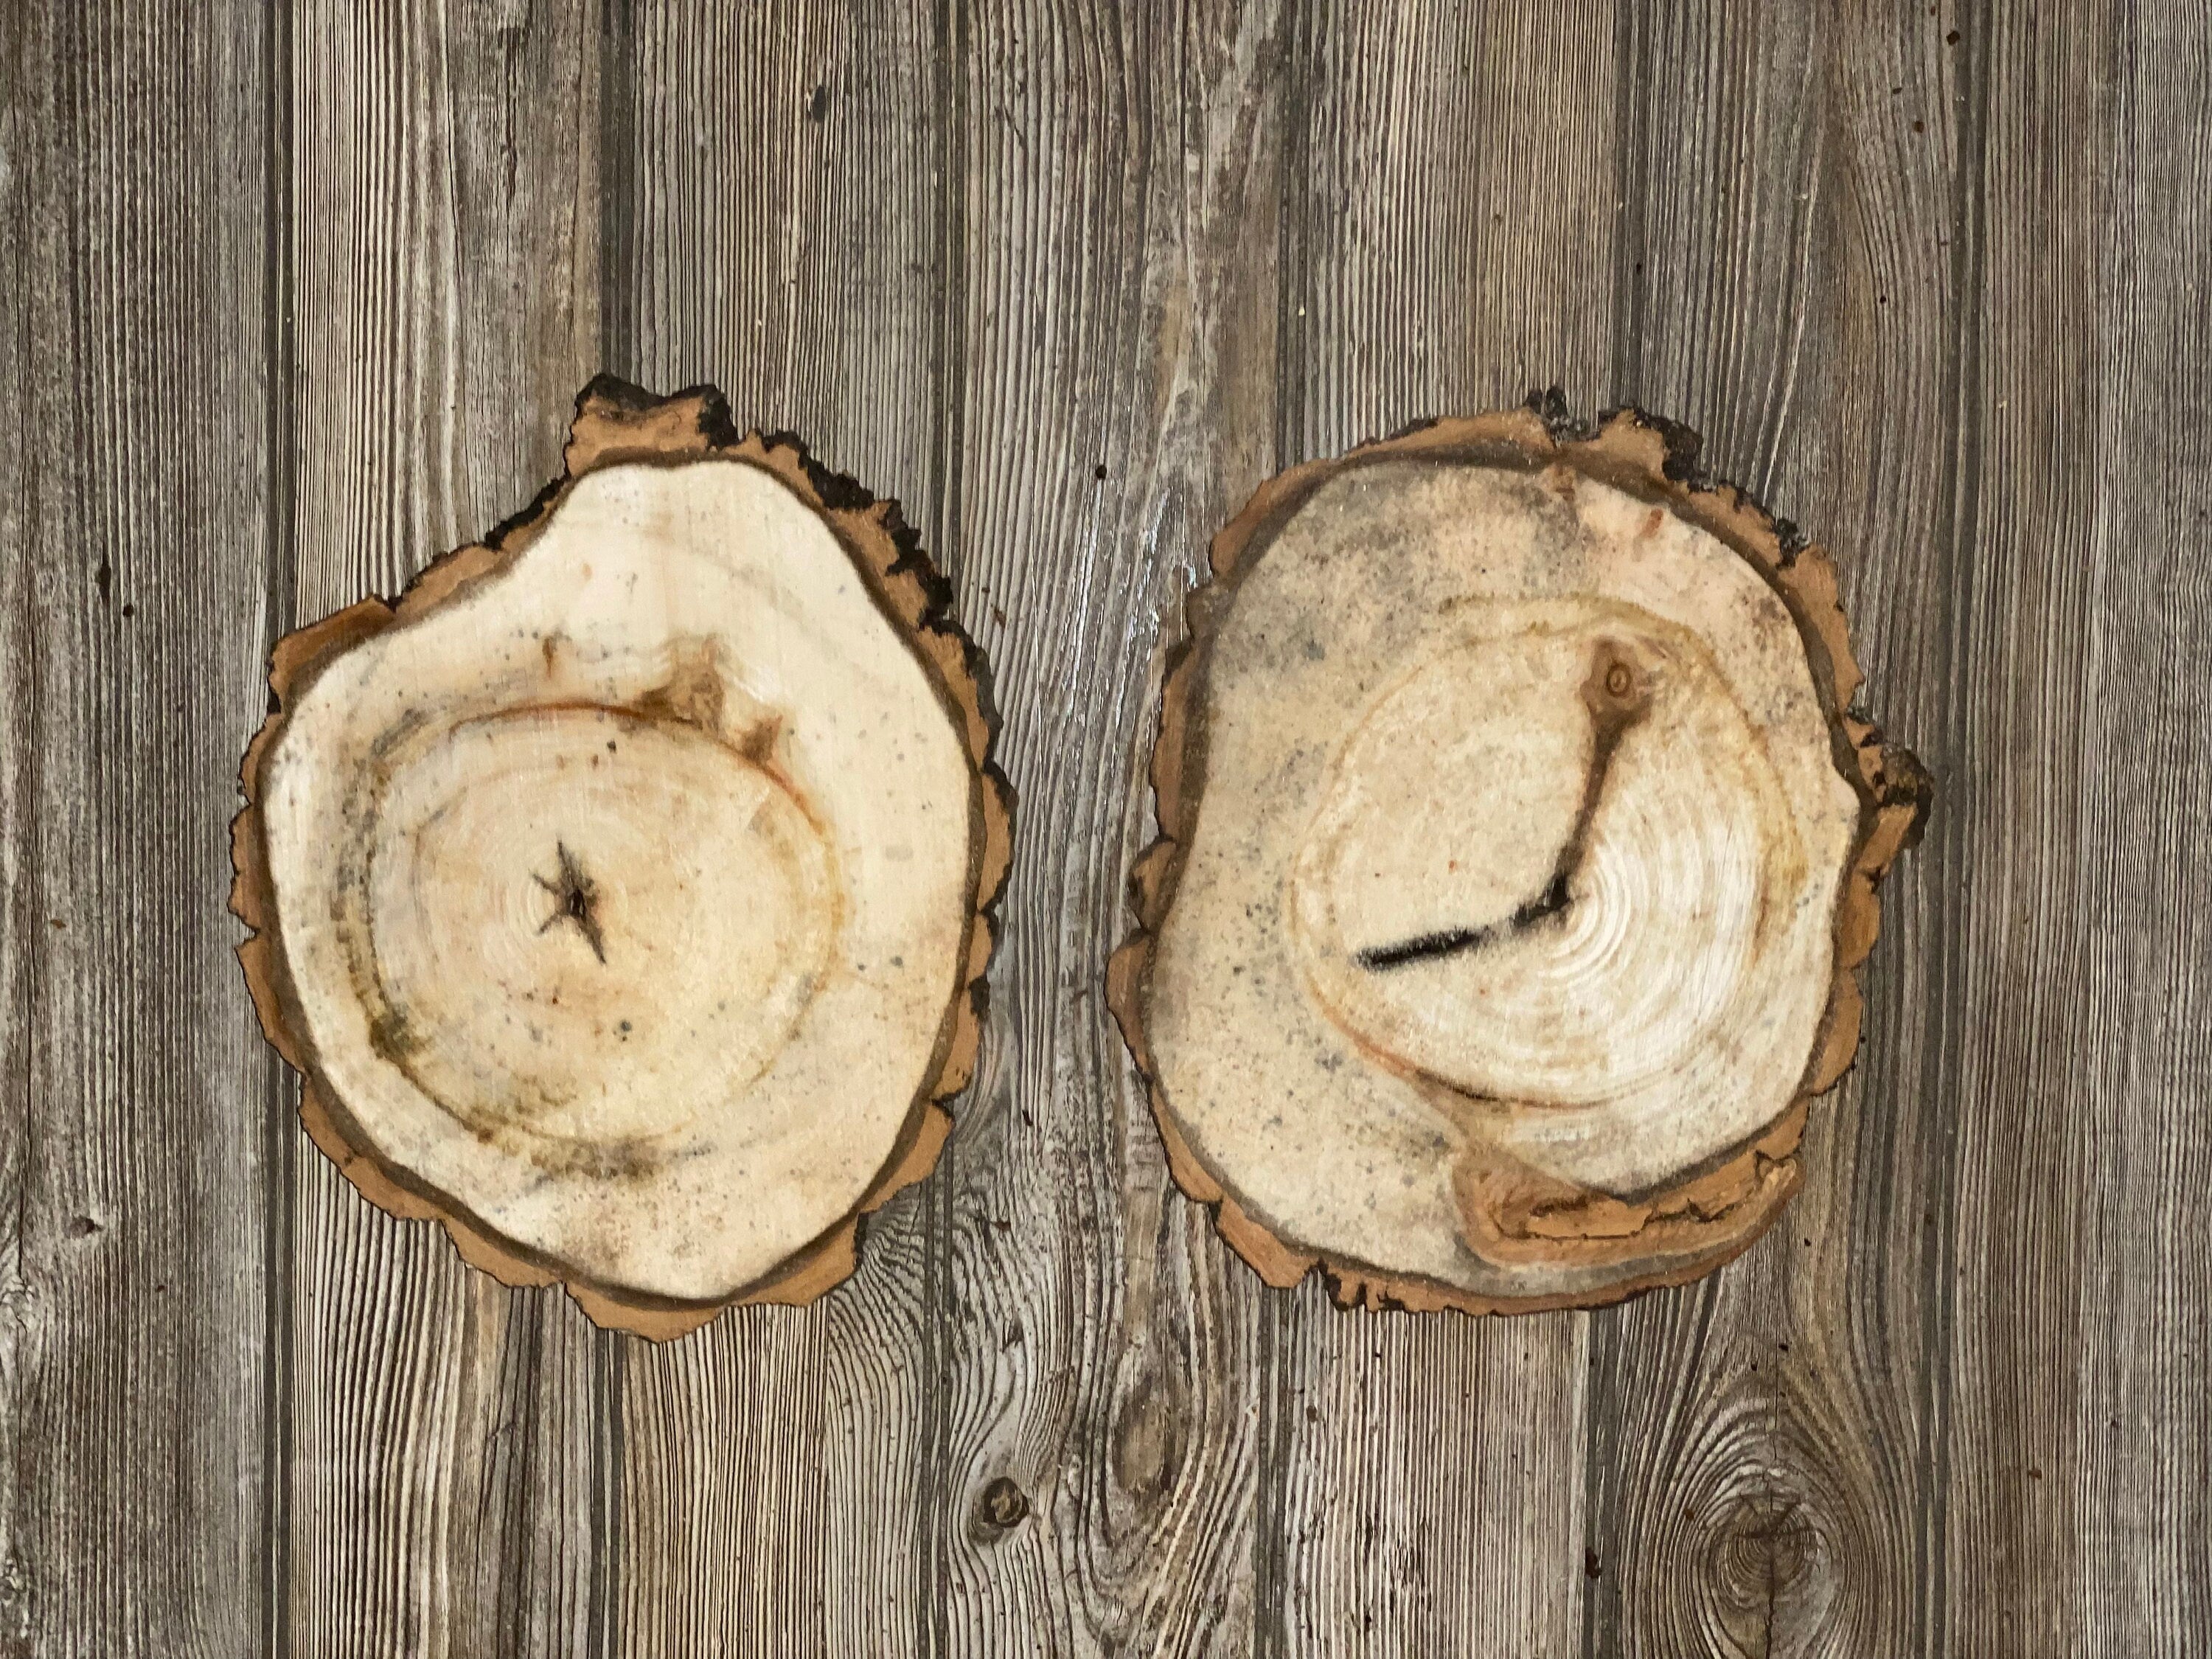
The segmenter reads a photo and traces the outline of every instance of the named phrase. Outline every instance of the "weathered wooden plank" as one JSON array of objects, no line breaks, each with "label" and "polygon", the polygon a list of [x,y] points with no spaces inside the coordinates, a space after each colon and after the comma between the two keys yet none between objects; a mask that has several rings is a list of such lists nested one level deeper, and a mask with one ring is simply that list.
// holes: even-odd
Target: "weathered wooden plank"
[{"label": "weathered wooden plank", "polygon": [[1960,723],[1978,761],[1972,823],[1984,872],[1966,987],[1948,1504],[1954,1650],[1967,1654],[2184,1652],[2204,1628],[2206,1254],[2191,1209],[2207,1169],[2202,988],[2208,963],[2190,871],[2201,853],[2207,702],[2191,650],[2205,637],[2204,605],[2191,580],[2205,513],[2203,439],[2171,405],[2204,364],[2205,20],[2182,9],[2082,8],[2037,26],[2010,10],[1994,18],[1984,63],[1980,366],[1969,439],[1978,462],[1969,512],[1985,557],[1961,631],[1972,667]]},{"label": "weathered wooden plank", "polygon": [[[1835,552],[1877,712],[1929,758],[1947,793],[1956,766],[1942,718],[1945,602],[1960,544],[1942,507],[1951,490],[1960,301],[1952,273],[1953,64],[1942,21],[1912,4],[1830,20],[1768,8],[1640,12],[1625,42],[1633,97],[1623,198],[1634,204],[1624,265],[1623,395],[1703,431],[1706,464],[1804,523]],[[1929,980],[1942,970],[1921,896],[1948,888],[1923,853],[1904,864],[1887,895],[1884,946],[1869,972],[1865,1049],[1844,1087],[1815,1106],[1803,1154],[1808,1184],[1771,1236],[1712,1281],[1598,1316],[1593,1352],[1591,1566],[1599,1572],[1587,1652],[1903,1653],[1927,1644],[1941,1605],[1927,1528],[1936,1480],[1929,1392],[1940,1385],[1928,1325],[1943,1317],[1940,1232],[1925,1224],[1942,1204],[1948,1114],[1928,1084]]]},{"label": "weathered wooden plank", "polygon": [[[1253,1345],[1261,1287],[1168,1185],[1155,1131],[1100,994],[1103,961],[1129,926],[1122,899],[1127,864],[1150,834],[1140,772],[1158,690],[1156,643],[1213,529],[1273,465],[1274,238],[1280,157],[1273,112],[1292,7],[1199,4],[980,7],[957,40],[963,306],[946,387],[962,398],[949,500],[962,604],[991,650],[1006,720],[1006,766],[1021,798],[1000,989],[1001,1066],[956,1140],[935,1227],[945,1416],[934,1512],[942,1587],[933,1642],[941,1654],[1247,1652],[1251,1647],[1258,1378]],[[1026,1518],[994,1526],[987,1497],[1001,1480],[1024,1496]]]},{"label": "weathered wooden plank", "polygon": [[0,24],[0,393],[7,411],[0,476],[0,1653],[247,1653],[263,1645],[266,1240],[265,1125],[275,1077],[245,1012],[223,903],[235,756],[258,720],[272,458],[264,374],[267,55],[258,21],[246,9],[77,3],[7,7]]},{"label": "weathered wooden plank", "polygon": [[[25,1257],[21,1221],[35,1107],[29,1088],[32,1060],[33,941],[44,918],[33,918],[33,844],[18,825],[28,823],[37,735],[27,716],[37,669],[33,651],[32,463],[27,445],[0,445],[0,681],[9,708],[26,712],[0,721],[0,1093],[4,1093],[6,1132],[0,1134],[0,1215],[6,1216],[0,1261],[0,1462],[11,1474],[0,1492],[0,1637],[11,1656],[28,1650],[31,1613],[26,1577],[4,1565],[17,1558],[21,1455],[17,1422],[26,1352],[27,1297],[19,1264]],[[30,90],[44,77],[50,48],[40,18],[21,7],[0,18],[0,223],[28,228],[46,190],[42,146],[50,117]],[[33,271],[41,248],[31,234],[10,235],[0,256],[0,391],[20,421],[27,414],[37,305]]]},{"label": "weathered wooden plank", "polygon": [[2085,1608],[2110,1591],[2079,1582],[2081,1468],[2074,1435],[2082,1402],[2084,1112],[2080,1060],[2106,1045],[2089,1030],[2081,950],[2092,931],[2081,893],[2085,716],[2097,480],[2083,463],[2098,431],[2097,281],[2107,155],[2055,118],[2062,108],[2108,133],[2112,108],[2095,84],[2109,69],[2109,20],[2082,9],[2041,27],[2012,10],[1967,38],[1962,181],[1973,193],[1966,259],[1978,315],[1961,366],[1960,541],[1974,556],[1954,582],[1948,744],[1963,762],[1943,851],[1962,886],[1956,925],[1965,941],[1946,980],[1945,1085],[1956,1115],[1945,1531],[1947,1645],[1964,1656],[2077,1651]]},{"label": "weathered wooden plank", "polygon": [[2111,202],[2100,230],[2095,445],[2075,463],[2098,477],[2081,799],[2101,804],[2085,825],[2082,969],[2089,991],[2083,1034],[2096,1037],[2084,1080],[2094,1132],[2084,1139],[2084,1322],[2074,1351],[2086,1360],[2074,1432],[2081,1550],[2075,1566],[2087,1646],[2109,1655],[2183,1651],[2212,1624],[2212,1252],[2200,1210],[2212,1173],[2212,923],[2203,873],[2212,860],[2212,703],[2203,665],[2212,659],[2212,595],[2194,574],[2212,527],[2212,443],[2194,413],[2212,356],[2212,14],[2201,5],[2118,9],[2112,85]]},{"label": "weathered wooden plank", "polygon": [[[1284,404],[1286,459],[1333,453],[1425,416],[1513,405],[1534,388],[1559,385],[1585,414],[1606,399],[1613,347],[1615,62],[1611,27],[1559,28],[1551,9],[1347,4],[1313,14],[1306,42],[1301,133],[1292,166],[1298,259],[1285,282],[1297,392]],[[1337,1312],[1314,1283],[1278,1304],[1273,1334],[1282,1621],[1269,1650],[1282,1654],[1566,1653],[1583,1635],[1583,1383],[1587,1316],[1565,1313],[1507,1320]]]},{"label": "weathered wooden plank", "polygon": [[[294,19],[289,70],[292,213],[287,246],[295,295],[296,615],[312,619],[372,591],[392,593],[431,556],[490,529],[557,471],[566,406],[595,366],[598,312],[594,13],[585,1],[537,7],[494,3],[360,9],[308,3]],[[535,1655],[588,1651],[607,1542],[595,1495],[608,1460],[594,1332],[557,1291],[509,1291],[464,1267],[441,1230],[375,1212],[288,1122],[292,1204],[290,1400],[274,1401],[289,1456],[289,1571],[280,1648],[301,1654]]]},{"label": "weathered wooden plank", "polygon": [[[609,76],[629,82],[626,124],[609,145],[632,158],[616,284],[629,299],[607,343],[609,366],[663,390],[707,380],[725,389],[739,423],[797,432],[821,462],[896,498],[941,558],[939,333],[950,296],[941,265],[940,24],[932,7],[783,3],[752,8],[703,3],[636,9]],[[620,1650],[680,1658],[708,1652],[917,1652],[935,1595],[924,1579],[921,1534],[932,1396],[921,1194],[906,1194],[867,1224],[860,1273],[813,1307],[736,1309],[678,1345],[623,1345]]]},{"label": "weathered wooden plank", "polygon": [[[2194,571],[2212,461],[2187,406],[2207,356],[2207,19],[2181,0],[1989,18],[1867,4],[1840,21],[1749,4],[1624,9],[1596,33],[1531,9],[1214,3],[1050,8],[503,4],[177,15],[107,1],[0,9],[0,371],[17,415],[0,464],[0,1653],[1083,1652],[2172,1653],[2212,1619],[2207,1243],[2191,1202],[2212,1173],[2205,1031],[2206,611]],[[1578,410],[1632,397],[1704,429],[1711,465],[1762,489],[1838,548],[1878,712],[1938,769],[1939,816],[1890,894],[1860,1071],[1814,1118],[1807,1187],[1778,1235],[1711,1285],[1594,1316],[1497,1322],[1357,1316],[1261,1291],[1166,1183],[1149,1121],[1096,996],[1143,801],[1158,635],[1212,526],[1279,464],[1557,380]],[[988,1062],[939,1178],[884,1217],[859,1279],[811,1311],[746,1311],[672,1349],[594,1335],[557,1294],[504,1292],[462,1268],[438,1235],[369,1212],[301,1140],[229,963],[223,826],[270,628],[346,601],[492,524],[553,469],[566,399],[601,364],[661,384],[717,380],[745,417],[802,430],[823,459],[907,500],[999,665],[1023,842]],[[1030,1505],[1011,1528],[982,1518],[1001,1475]]]}]

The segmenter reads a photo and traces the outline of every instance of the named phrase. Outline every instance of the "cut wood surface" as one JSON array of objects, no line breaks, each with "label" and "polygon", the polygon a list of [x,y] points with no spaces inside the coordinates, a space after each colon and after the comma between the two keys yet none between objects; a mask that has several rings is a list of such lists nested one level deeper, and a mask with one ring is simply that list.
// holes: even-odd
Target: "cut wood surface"
[{"label": "cut wood surface", "polygon": [[244,760],[233,908],[254,931],[240,952],[269,1039],[303,1075],[301,1114],[310,1133],[371,1201],[400,1216],[437,1216],[467,1259],[509,1284],[562,1283],[599,1323],[669,1340],[735,1299],[809,1303],[851,1273],[860,1217],[933,1168],[950,1124],[942,1103],[973,1077],[981,987],[1008,857],[1007,795],[988,757],[994,724],[974,648],[943,614],[946,591],[891,504],[814,466],[793,440],[738,434],[718,392],[655,398],[604,377],[579,398],[562,479],[494,536],[430,564],[395,605],[366,599],[278,642],[270,683],[277,707]]},{"label": "cut wood surface", "polygon": [[1168,678],[1152,769],[1163,835],[1136,869],[1137,937],[1115,957],[1109,994],[1151,1088],[1178,1185],[1216,1212],[1224,1238],[1279,1285],[1322,1263],[1341,1302],[1493,1312],[1601,1303],[1705,1273],[1747,1247],[1794,1191],[1805,1103],[1840,1078],[1859,1043],[1858,969],[1880,927],[1875,887],[1924,817],[1927,780],[1916,759],[1845,712],[1860,687],[1827,555],[1796,545],[1742,492],[1669,476],[1685,435],[1630,411],[1564,438],[1531,410],[1439,422],[1272,480],[1213,543],[1212,581],[1191,602],[1193,638]]},{"label": "cut wood surface", "polygon": [[[2212,1624],[2207,1117],[2208,608],[2193,571],[2212,466],[2189,402],[2212,363],[2209,21],[2201,5],[1703,7],[1179,1],[1112,6],[604,0],[195,8],[33,0],[0,11],[0,367],[15,422],[0,461],[0,1655],[705,1655],[2100,1656],[2190,1654]],[[1633,404],[1703,433],[1698,466],[1782,508],[1830,547],[1872,707],[1928,763],[1939,806],[1885,887],[1856,1066],[1808,1115],[1785,1218],[1717,1273],[1611,1307],[1498,1320],[1337,1310],[1319,1279],[1271,1291],[1178,1191],[1099,981],[1152,822],[1153,710],[1212,535],[1267,478],[1437,415],[1507,408],[1556,383],[1571,415]],[[991,664],[1023,819],[975,1078],[936,1173],[877,1212],[856,1273],[809,1307],[744,1306],[665,1345],[599,1328],[556,1287],[507,1287],[365,1200],[301,1133],[292,1078],[256,1033],[224,903],[235,758],[267,714],[266,661],[280,637],[490,533],[560,462],[570,399],[601,370],[655,389],[720,386],[739,424],[804,433],[817,461],[901,501]]]}]

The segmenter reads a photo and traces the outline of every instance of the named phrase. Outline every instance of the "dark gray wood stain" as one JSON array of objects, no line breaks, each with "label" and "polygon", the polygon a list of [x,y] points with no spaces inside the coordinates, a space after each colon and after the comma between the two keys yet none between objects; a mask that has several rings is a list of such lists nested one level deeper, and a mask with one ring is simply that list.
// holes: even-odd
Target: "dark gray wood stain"
[{"label": "dark gray wood stain", "polygon": [[[2197,1204],[2211,1180],[2211,608],[2199,570],[2212,520],[2212,445],[2193,405],[2212,358],[2212,17],[2201,4],[1599,7],[1270,0],[681,0],[24,3],[0,11],[0,1655],[1929,1655],[2185,1654],[2212,1639],[2212,1250]],[[1607,1310],[1504,1321],[1338,1313],[1317,1285],[1268,1292],[1175,1190],[1099,992],[1129,860],[1152,832],[1142,779],[1161,667],[1210,532],[1273,471],[1432,414],[1490,408],[1556,383],[1578,413],[1633,400],[1703,431],[1705,458],[1836,550],[1875,711],[1935,771],[1936,815],[1887,890],[1860,1066],[1812,1115],[1806,1188],[1771,1237],[1713,1279]],[[983,1063],[940,1170],[871,1224],[857,1277],[811,1310],[744,1309],[666,1348],[595,1332],[557,1291],[509,1291],[464,1268],[440,1233],[371,1210],[302,1139],[229,957],[226,823],[271,639],[493,526],[555,471],[569,398],[600,368],[665,389],[701,380],[907,507],[994,664],[1018,840]]]}]

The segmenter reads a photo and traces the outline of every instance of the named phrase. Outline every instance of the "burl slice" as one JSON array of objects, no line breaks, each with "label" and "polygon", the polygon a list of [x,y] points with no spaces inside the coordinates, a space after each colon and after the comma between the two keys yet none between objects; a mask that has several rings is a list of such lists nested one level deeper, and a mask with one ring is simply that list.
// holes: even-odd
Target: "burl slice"
[{"label": "burl slice", "polygon": [[1831,565],[1735,492],[1686,480],[1681,432],[1626,412],[1590,436],[1561,436],[1528,411],[1443,422],[1274,479],[1214,544],[1212,580],[1192,598],[1190,640],[1170,670],[1153,771],[1162,833],[1134,882],[1140,931],[1114,962],[1110,1000],[1143,1071],[1178,1183],[1218,1211],[1222,1234],[1274,1284],[1322,1265],[1343,1301],[1502,1311],[1599,1303],[1705,1273],[1747,1246],[1795,1189],[1805,1103],[1843,1074],[1859,1037],[1856,969],[1875,939],[1877,880],[1917,831],[1929,790],[1917,761],[1846,712],[1858,687]]},{"label": "burl slice", "polygon": [[702,390],[661,400],[603,379],[580,398],[562,479],[489,541],[439,559],[394,605],[370,599],[281,642],[270,674],[278,707],[246,756],[233,907],[255,932],[240,951],[267,1036],[301,1075],[308,1132],[368,1198],[396,1214],[440,1218],[471,1261],[512,1284],[562,1281],[599,1323],[669,1338],[738,1300],[809,1301],[853,1270],[859,1217],[931,1169],[950,1121],[941,1104],[969,1079],[994,905],[1006,872],[1009,793],[988,757],[995,726],[977,653],[945,614],[950,596],[896,509],[812,465],[794,441],[737,434],[719,394]]}]

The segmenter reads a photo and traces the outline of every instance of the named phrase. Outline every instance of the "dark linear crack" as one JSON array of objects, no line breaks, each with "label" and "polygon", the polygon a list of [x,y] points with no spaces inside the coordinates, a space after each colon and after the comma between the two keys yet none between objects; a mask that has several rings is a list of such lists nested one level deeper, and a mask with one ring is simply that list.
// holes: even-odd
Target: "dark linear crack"
[{"label": "dark linear crack", "polygon": [[603,933],[595,914],[597,887],[582,872],[580,863],[564,843],[556,842],[559,871],[556,879],[533,875],[534,881],[556,899],[556,908],[544,919],[538,931],[542,934],[561,922],[573,922],[590,945],[598,961],[605,963]]},{"label": "dark linear crack", "polygon": [[1364,967],[1380,970],[1427,958],[1466,953],[1527,929],[1565,911],[1570,901],[1569,870],[1559,866],[1542,895],[1520,906],[1508,921],[1477,929],[1450,929],[1426,934],[1399,943],[1360,952],[1355,959]]},{"label": "dark linear crack", "polygon": [[1353,960],[1370,971],[1385,971],[1413,963],[1462,955],[1519,934],[1564,914],[1571,902],[1572,881],[1585,855],[1589,831],[1612,763],[1624,735],[1650,710],[1650,691],[1620,647],[1607,641],[1599,646],[1582,690],[1593,720],[1592,760],[1575,822],[1555,860],[1551,877],[1541,894],[1519,906],[1507,921],[1477,928],[1456,927],[1430,932],[1405,940],[1357,952]]}]

